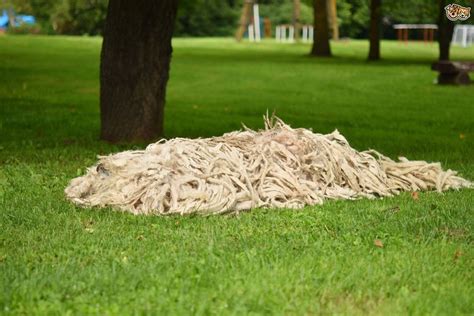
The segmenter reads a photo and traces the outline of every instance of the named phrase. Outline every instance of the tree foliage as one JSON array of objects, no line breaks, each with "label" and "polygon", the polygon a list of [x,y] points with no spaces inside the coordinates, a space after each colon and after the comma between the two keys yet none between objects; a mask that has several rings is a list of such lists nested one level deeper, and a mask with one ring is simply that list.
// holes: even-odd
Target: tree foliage
[{"label": "tree foliage", "polygon": [[20,14],[30,14],[35,16],[44,33],[70,34],[77,35],[94,35],[102,33],[108,2],[108,0],[7,0],[0,5],[0,9],[8,9]]},{"label": "tree foliage", "polygon": [[81,34],[94,35],[101,34],[103,30],[107,10],[108,0],[68,0],[66,1],[58,1],[54,7],[50,18],[51,24],[55,32],[62,34],[68,34],[83,35]]},{"label": "tree foliage", "polygon": [[[281,1],[278,3],[272,3],[264,4],[260,5],[260,11],[261,15],[270,19],[273,25],[284,24],[291,24],[292,22],[293,1]],[[313,20],[313,12],[312,5],[302,2],[300,6],[300,22],[303,24],[312,24]]]},{"label": "tree foliage", "polygon": [[[93,35],[102,34],[108,0],[5,0],[0,2],[0,8],[13,8],[16,12],[35,15],[45,32],[64,34],[86,34]],[[239,14],[242,7],[243,0],[180,0],[174,35],[177,36],[232,36],[238,24]],[[395,35],[390,26],[395,23],[436,23],[438,10],[437,2],[432,0],[383,0],[382,7],[382,20],[384,27],[384,37],[394,37]],[[338,21],[341,37],[347,37],[358,38],[367,37],[369,25],[369,0],[337,0],[337,7]],[[268,17],[274,25],[292,23],[292,0],[259,0],[261,17]],[[312,0],[301,0],[301,23],[310,25],[313,21]],[[461,0],[455,2],[462,5],[473,6],[474,0]]]},{"label": "tree foliage", "polygon": [[228,36],[234,33],[237,26],[238,16],[241,9],[241,1],[229,0],[182,0],[178,9],[178,14],[175,27],[175,35],[182,36]]}]

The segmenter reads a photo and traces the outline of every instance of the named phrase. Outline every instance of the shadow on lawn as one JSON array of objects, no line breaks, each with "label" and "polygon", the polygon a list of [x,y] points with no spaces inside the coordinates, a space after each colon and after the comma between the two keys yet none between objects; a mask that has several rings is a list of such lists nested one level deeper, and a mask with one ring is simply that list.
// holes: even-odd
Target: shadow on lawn
[{"label": "shadow on lawn", "polygon": [[[316,57],[306,53],[282,51],[283,52],[257,51],[250,51],[242,52],[238,55],[230,53],[226,54],[221,51],[217,51],[208,49],[200,49],[184,55],[177,53],[177,57],[188,57],[192,56],[193,59],[197,59],[204,63],[211,62],[215,64],[243,63],[248,64],[273,63],[280,63],[309,64],[340,66],[362,66],[367,65],[377,67],[388,67],[425,66],[429,69],[431,64],[438,59],[435,57],[411,57],[403,58],[391,56],[382,57],[381,61],[369,61],[365,58],[357,56],[345,56],[335,55],[331,57]],[[462,57],[457,60],[463,60]]]}]

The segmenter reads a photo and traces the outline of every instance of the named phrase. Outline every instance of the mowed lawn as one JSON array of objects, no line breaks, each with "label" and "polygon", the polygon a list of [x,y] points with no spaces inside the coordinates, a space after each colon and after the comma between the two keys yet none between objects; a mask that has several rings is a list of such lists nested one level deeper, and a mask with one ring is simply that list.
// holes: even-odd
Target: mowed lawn
[{"label": "mowed lawn", "polygon": [[[98,140],[99,124],[99,38],[4,36],[0,38],[0,314],[219,314],[431,314],[450,315],[474,313],[474,190],[420,194],[416,200],[407,192],[397,197],[377,200],[335,201],[301,210],[258,209],[235,216],[148,217],[131,215],[108,209],[81,209],[65,200],[63,191],[68,181],[96,162],[96,155],[143,147],[139,145],[109,145]],[[166,137],[205,137],[239,129],[241,122],[252,128],[263,127],[262,116],[268,108],[294,127],[306,127],[325,134],[337,128],[359,150],[373,148],[394,158],[400,155],[413,159],[437,161],[474,181],[474,87],[443,87],[432,84],[436,74],[430,70],[430,63],[437,57],[437,45],[418,43],[403,44],[387,41],[382,43],[382,62],[368,63],[365,59],[368,47],[366,41],[333,42],[334,59],[317,59],[308,57],[309,45],[292,45],[267,42],[258,44],[236,43],[230,39],[176,39],[168,88],[165,125]],[[452,47],[453,60],[474,60],[474,48]],[[376,239],[382,242],[383,248],[373,244]]]}]

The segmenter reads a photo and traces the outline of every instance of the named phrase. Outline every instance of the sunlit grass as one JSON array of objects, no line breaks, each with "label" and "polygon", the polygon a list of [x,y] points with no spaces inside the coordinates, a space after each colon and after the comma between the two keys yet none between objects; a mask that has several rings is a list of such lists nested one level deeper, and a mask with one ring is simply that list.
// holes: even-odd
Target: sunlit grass
[{"label": "sunlit grass", "polygon": [[[63,190],[69,180],[81,173],[96,160],[96,155],[137,147],[128,145],[112,146],[99,141],[98,79],[100,39],[77,37],[26,37],[2,36],[0,43],[0,313],[33,314],[76,313],[118,314],[143,313],[166,314],[396,314],[471,314],[474,310],[473,191],[438,193],[421,193],[416,201],[408,194],[381,200],[337,201],[301,210],[255,210],[236,217],[138,217],[105,209],[79,209],[64,199]],[[442,162],[446,167],[458,170],[467,178],[474,179],[474,87],[441,87],[433,84],[436,74],[430,70],[430,63],[437,57],[437,46],[414,43],[382,42],[382,61],[373,64],[366,61],[367,41],[333,42],[334,59],[310,58],[308,44],[289,45],[266,41],[260,44],[236,43],[231,39],[175,39],[170,81],[168,87],[165,126],[166,137],[202,137],[221,134],[240,127],[241,121],[253,128],[263,127],[261,116],[268,110],[273,111],[293,126],[302,126],[324,133],[339,129],[357,149],[374,148],[394,158],[398,156]],[[453,47],[453,59],[474,60],[474,48]],[[383,243],[382,249],[373,244],[376,238]]]}]

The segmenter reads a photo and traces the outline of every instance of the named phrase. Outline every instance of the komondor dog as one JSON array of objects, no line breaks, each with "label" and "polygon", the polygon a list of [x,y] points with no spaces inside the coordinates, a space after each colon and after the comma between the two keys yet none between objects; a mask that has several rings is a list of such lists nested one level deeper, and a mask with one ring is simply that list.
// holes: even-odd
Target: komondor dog
[{"label": "komondor dog", "polygon": [[65,191],[67,198],[80,205],[87,206],[111,206],[137,214],[187,214],[194,213],[211,214],[237,212],[259,207],[280,208],[300,208],[306,205],[322,204],[325,199],[345,199],[370,198],[392,196],[404,191],[435,190],[440,191],[472,187],[472,183],[456,175],[455,171],[443,170],[439,163],[430,163],[423,161],[410,161],[402,157],[395,161],[373,150],[359,152],[352,148],[347,141],[337,130],[328,135],[316,134],[306,128],[293,129],[279,119],[265,116],[265,130],[255,131],[246,128],[217,137],[198,139],[177,138],[150,144],[145,150],[127,151],[100,157],[98,163],[89,169],[86,175],[73,179]]}]

